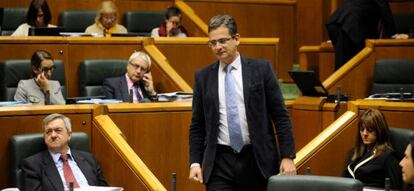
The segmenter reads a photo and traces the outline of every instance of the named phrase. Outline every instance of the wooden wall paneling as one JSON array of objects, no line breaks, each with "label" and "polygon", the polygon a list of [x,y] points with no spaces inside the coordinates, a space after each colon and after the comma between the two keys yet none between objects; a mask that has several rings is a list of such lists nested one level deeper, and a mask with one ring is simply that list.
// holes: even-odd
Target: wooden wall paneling
[{"label": "wooden wall paneling", "polygon": [[11,181],[9,175],[10,159],[9,140],[14,135],[36,133],[42,133],[42,122],[43,118],[52,113],[61,113],[67,116],[71,119],[73,131],[81,131],[91,135],[91,121],[92,119],[90,106],[84,105],[78,110],[79,106],[28,106],[23,108],[17,107],[0,107],[0,123],[1,125],[0,130],[1,134],[0,145],[0,169],[4,170],[0,175],[0,188],[4,188],[11,187]]},{"label": "wooden wall paneling", "polygon": [[355,142],[356,134],[357,136],[356,120],[338,135],[318,152],[308,161],[298,169],[298,174],[303,174],[306,170],[307,166],[311,168],[311,172],[313,175],[332,176],[341,176],[346,164],[346,160],[349,152],[352,148]]},{"label": "wooden wall paneling", "polygon": [[171,191],[171,175],[173,172],[177,173],[177,188],[184,191],[188,191],[203,190],[203,186],[188,180],[189,164],[189,158],[188,154],[189,146],[188,142],[189,130],[189,126],[191,119],[191,104],[186,107],[176,110],[166,111],[158,109],[154,109],[151,111],[135,111],[114,112],[109,109],[111,119],[114,121],[126,137],[129,144],[166,188]]},{"label": "wooden wall paneling", "polygon": [[141,191],[148,190],[143,182],[139,178],[127,165],[125,161],[121,158],[116,149],[114,149],[108,141],[97,128],[95,124],[92,129],[93,135],[93,152],[95,156],[99,162],[103,172],[105,178],[110,186],[115,186],[122,187],[126,190],[139,190]]},{"label": "wooden wall paneling", "polygon": [[156,44],[156,45],[164,55],[168,58],[169,62],[181,77],[192,87],[194,83],[194,75],[195,71],[201,68],[206,66],[211,63],[215,62],[215,57],[211,50],[207,45],[207,40],[205,40],[205,43],[195,44],[190,43],[186,44],[182,43],[178,44]]},{"label": "wooden wall paneling", "polygon": [[[299,46],[306,45],[319,45],[322,41],[327,40],[325,25],[325,18],[324,12],[326,8],[325,6],[326,2],[330,2],[331,1],[311,0],[297,0],[297,43]],[[294,40],[293,38],[288,40]]]},{"label": "wooden wall paneling", "polygon": [[275,37],[280,38],[280,55],[277,68],[278,77],[283,79],[286,81],[290,81],[287,72],[296,61],[297,49],[295,41],[294,42],[296,31],[296,7],[294,2],[276,3],[259,3],[247,2],[214,1],[210,2],[202,1],[185,1],[198,15],[207,24],[211,17],[220,14],[228,14],[234,17],[238,26],[238,31],[242,37]]},{"label": "wooden wall paneling", "polygon": [[295,145],[296,151],[298,151],[317,135],[322,131],[322,119],[321,112],[319,111],[305,110],[294,109],[293,108],[291,117],[294,135],[295,141]]}]

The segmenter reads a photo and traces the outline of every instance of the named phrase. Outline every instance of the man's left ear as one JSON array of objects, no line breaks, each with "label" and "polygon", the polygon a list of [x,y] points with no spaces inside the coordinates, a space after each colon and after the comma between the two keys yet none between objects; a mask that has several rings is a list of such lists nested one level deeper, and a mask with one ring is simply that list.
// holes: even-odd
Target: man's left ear
[{"label": "man's left ear", "polygon": [[233,37],[236,41],[236,44],[239,45],[240,43],[240,35],[238,33],[233,36]]}]

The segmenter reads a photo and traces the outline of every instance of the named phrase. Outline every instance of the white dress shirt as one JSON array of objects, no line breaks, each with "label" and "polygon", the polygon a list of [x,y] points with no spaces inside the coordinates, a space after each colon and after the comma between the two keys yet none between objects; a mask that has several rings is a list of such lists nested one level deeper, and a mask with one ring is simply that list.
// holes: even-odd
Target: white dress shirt
[{"label": "white dress shirt", "polygon": [[[77,164],[74,160],[70,150],[70,148],[67,153],[68,155],[69,153],[68,162],[70,167],[76,179],[76,180],[81,188],[89,186],[88,182],[86,178]],[[64,185],[64,190],[69,190],[68,185],[67,187],[66,181],[64,176],[63,167],[63,162],[64,161],[60,160],[61,153],[54,153],[50,151],[49,152],[52,157],[56,167],[58,171],[62,181]]]},{"label": "white dress shirt", "polygon": [[[239,113],[241,130],[244,144],[250,144],[250,140],[249,136],[247,120],[246,115],[245,105],[243,92],[243,88],[242,69],[240,53],[230,65],[234,67],[233,68],[230,74],[233,75],[234,80],[235,84],[235,90],[237,95],[236,99]],[[219,66],[218,75],[218,81],[219,103],[219,125],[218,140],[218,144],[221,144],[230,146],[229,129],[228,131],[227,115],[225,93],[225,77],[226,73],[225,68],[227,64],[220,62]]]}]

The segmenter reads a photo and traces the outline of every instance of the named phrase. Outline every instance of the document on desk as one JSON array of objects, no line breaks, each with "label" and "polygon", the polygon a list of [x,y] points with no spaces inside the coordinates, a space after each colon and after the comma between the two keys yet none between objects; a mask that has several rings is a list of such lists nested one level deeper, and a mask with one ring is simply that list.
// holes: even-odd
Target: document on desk
[{"label": "document on desk", "polygon": [[87,186],[89,187],[79,188],[75,188],[74,191],[122,191],[125,190],[121,187],[111,187],[95,186]]},{"label": "document on desk", "polygon": [[192,93],[182,92],[171,92],[169,93],[160,93],[157,95],[158,99],[158,101],[191,101],[193,96]]}]

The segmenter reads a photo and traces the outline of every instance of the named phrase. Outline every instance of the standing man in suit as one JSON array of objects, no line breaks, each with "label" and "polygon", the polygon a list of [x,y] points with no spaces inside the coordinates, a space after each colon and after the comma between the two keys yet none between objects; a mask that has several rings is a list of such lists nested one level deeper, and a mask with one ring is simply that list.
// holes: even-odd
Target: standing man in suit
[{"label": "standing man in suit", "polygon": [[[219,61],[199,70],[195,74],[195,79],[193,101],[193,112],[190,130],[190,168],[189,179],[205,184],[208,191],[218,190],[220,191],[265,190],[268,177],[275,174],[288,175],[296,174],[296,169],[293,162],[295,155],[293,132],[290,119],[284,104],[284,100],[270,62],[248,58],[240,55],[237,49],[240,42],[240,36],[237,31],[236,21],[229,15],[219,15],[212,18],[209,23],[209,45]],[[278,144],[276,144],[275,133],[277,137]]]},{"label": "standing man in suit", "polygon": [[135,102],[133,103],[144,102],[150,100],[157,100],[157,94],[153,86],[152,76],[150,71],[151,65],[151,59],[145,52],[137,51],[132,54],[129,59],[126,70],[127,70],[126,74],[122,76],[118,77],[108,78],[104,80],[103,85],[103,92],[106,98],[113,99],[117,99],[121,100],[125,102]]},{"label": "standing man in suit", "polygon": [[[376,39],[381,37],[390,38],[396,33],[396,31],[392,13],[387,0],[346,0],[328,19],[326,26],[327,28],[328,34],[335,50],[335,68],[338,69],[350,59],[364,48],[366,39]],[[395,38],[399,38],[398,34]]]},{"label": "standing man in suit", "polygon": [[48,150],[43,151],[27,158],[22,162],[23,186],[20,190],[27,191],[59,191],[68,190],[70,182],[72,182],[75,188],[90,186],[107,186],[107,183],[103,177],[101,169],[93,155],[90,153],[69,148],[68,142],[70,141],[72,132],[70,119],[63,115],[55,113],[48,116],[43,121],[44,141],[47,146]]}]

